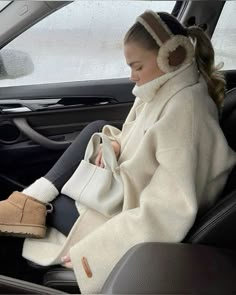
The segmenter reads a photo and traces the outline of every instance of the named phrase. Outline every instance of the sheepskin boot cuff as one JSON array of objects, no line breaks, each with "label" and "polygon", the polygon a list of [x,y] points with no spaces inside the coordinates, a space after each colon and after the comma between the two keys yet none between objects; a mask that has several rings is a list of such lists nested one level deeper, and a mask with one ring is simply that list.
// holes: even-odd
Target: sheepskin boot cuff
[{"label": "sheepskin boot cuff", "polygon": [[8,199],[0,202],[0,234],[13,236],[24,237],[42,238],[45,237],[46,229],[45,223],[46,221],[47,209],[45,204],[18,191],[12,193]]},{"label": "sheepskin boot cuff", "polygon": [[38,179],[28,187],[27,188],[23,190],[23,193],[36,199],[44,203],[48,203],[52,201],[57,197],[59,193],[57,189],[50,181],[43,177],[42,177]]}]

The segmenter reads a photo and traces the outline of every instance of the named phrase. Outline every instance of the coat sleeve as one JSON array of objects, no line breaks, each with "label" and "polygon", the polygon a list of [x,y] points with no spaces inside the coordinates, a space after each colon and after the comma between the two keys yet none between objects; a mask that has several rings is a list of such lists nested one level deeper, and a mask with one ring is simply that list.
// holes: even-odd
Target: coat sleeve
[{"label": "coat sleeve", "polygon": [[[156,155],[159,165],[151,179],[150,183],[143,191],[140,196],[140,202],[139,207],[122,212],[111,219],[97,229],[75,245],[71,249],[70,253],[76,276],[82,293],[100,293],[102,287],[107,277],[115,265],[124,254],[133,246],[139,243],[152,241],[167,242],[178,242],[182,240],[194,222],[197,210],[197,202],[195,194],[193,182],[194,182],[195,166],[190,164],[194,158],[192,147],[184,149],[174,149],[166,151]],[[86,258],[92,273],[92,278],[87,276],[83,266],[82,257]]]},{"label": "coat sleeve", "polygon": [[[114,140],[118,142],[121,146],[122,134],[122,130],[110,125],[105,125],[103,128],[102,132],[106,135],[107,135],[110,140]],[[136,110],[139,105],[142,104],[142,101],[137,97],[124,123],[123,126],[131,121],[134,121],[136,117]]]},{"label": "coat sleeve", "polygon": [[109,125],[105,125],[103,128],[102,133],[106,135],[107,135],[108,138],[112,141],[117,141],[120,145],[121,139],[121,135],[122,131],[119,129],[113,126]]}]

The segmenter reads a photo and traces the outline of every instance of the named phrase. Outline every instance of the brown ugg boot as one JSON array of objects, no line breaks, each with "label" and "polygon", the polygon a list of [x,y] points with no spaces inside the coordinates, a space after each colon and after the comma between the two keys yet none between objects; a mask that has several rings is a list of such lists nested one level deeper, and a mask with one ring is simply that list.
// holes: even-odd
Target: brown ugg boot
[{"label": "brown ugg boot", "polygon": [[17,191],[12,193],[8,199],[0,202],[0,234],[13,236],[24,237],[44,238],[46,231],[45,224],[47,212],[46,205],[39,201],[20,192]]}]

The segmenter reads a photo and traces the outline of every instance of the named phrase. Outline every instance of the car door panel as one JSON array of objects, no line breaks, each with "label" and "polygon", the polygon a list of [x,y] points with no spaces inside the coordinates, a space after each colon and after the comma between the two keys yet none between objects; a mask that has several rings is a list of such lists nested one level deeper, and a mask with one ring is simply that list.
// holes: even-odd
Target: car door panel
[{"label": "car door panel", "polygon": [[[91,81],[85,82],[27,86],[1,88],[0,97],[0,107],[1,111],[0,120],[0,155],[1,163],[0,174],[4,177],[0,181],[5,181],[5,186],[8,187],[7,182],[12,184],[16,183],[23,186],[27,185],[37,178],[46,173],[72,141],[87,124],[96,120],[106,120],[108,123],[117,127],[121,127],[133,103],[134,99],[132,92],[133,84],[127,79],[122,79],[118,80],[107,80],[96,82]],[[25,173],[19,173],[23,169]],[[47,146],[46,142],[52,143]],[[36,135],[36,140],[32,134]]]},{"label": "car door panel", "polygon": [[225,72],[225,76],[227,83],[227,90],[230,90],[236,87],[236,70],[229,70]]}]

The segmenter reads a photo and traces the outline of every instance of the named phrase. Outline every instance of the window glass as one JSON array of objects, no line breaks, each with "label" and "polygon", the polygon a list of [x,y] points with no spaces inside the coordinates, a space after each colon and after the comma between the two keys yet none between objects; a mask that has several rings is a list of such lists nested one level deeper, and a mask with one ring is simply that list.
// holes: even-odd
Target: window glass
[{"label": "window glass", "polygon": [[[25,65],[31,73],[17,78],[9,78],[0,80],[0,86],[26,85],[61,82],[107,79],[129,77],[129,69],[125,62],[123,54],[123,38],[125,33],[128,29],[135,21],[136,17],[147,9],[171,12],[175,4],[175,1],[122,1],[115,0],[111,1],[75,1],[50,15],[8,44],[4,49],[8,55],[15,55],[15,57],[26,54],[25,61]],[[14,70],[13,64],[10,71]]]},{"label": "window glass", "polygon": [[11,1],[0,1],[0,11],[4,9],[3,8],[7,6]]},{"label": "window glass", "polygon": [[227,70],[236,69],[236,21],[235,17],[236,11],[236,1],[226,1],[224,6],[219,20],[212,38],[212,42],[215,49],[216,57],[216,63],[224,62],[223,70]]}]

